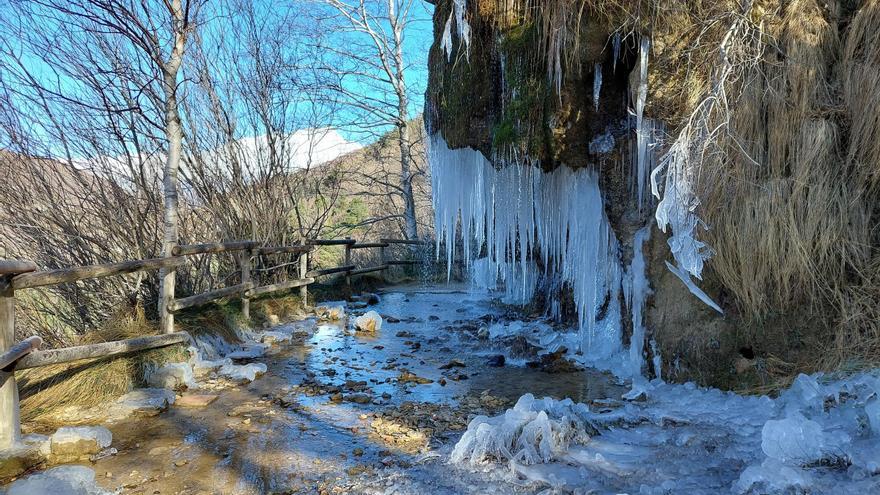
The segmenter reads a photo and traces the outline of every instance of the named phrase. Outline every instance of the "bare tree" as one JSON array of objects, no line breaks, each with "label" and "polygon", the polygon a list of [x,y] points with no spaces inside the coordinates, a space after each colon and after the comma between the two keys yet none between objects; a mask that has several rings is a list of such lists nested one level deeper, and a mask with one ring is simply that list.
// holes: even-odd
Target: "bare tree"
[{"label": "bare tree", "polygon": [[405,34],[414,21],[412,13],[417,6],[415,0],[322,0],[335,11],[339,24],[336,32],[347,41],[323,47],[334,55],[334,61],[342,62],[326,69],[338,76],[334,89],[365,119],[362,125],[369,128],[386,128],[390,126],[395,129],[399,156],[399,171],[397,183],[384,182],[378,185],[393,189],[403,202],[404,233],[407,238],[418,238],[416,202],[413,192],[414,168],[411,150],[413,145],[408,127],[410,102],[407,83],[403,43]]}]

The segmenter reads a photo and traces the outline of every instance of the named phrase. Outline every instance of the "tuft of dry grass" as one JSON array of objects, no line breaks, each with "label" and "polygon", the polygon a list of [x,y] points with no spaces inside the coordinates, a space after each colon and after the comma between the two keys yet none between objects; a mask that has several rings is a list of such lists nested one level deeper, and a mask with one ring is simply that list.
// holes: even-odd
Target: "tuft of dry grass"
[{"label": "tuft of dry grass", "polygon": [[[149,367],[186,359],[187,355],[182,345],[176,345],[144,352],[114,357],[89,360],[25,370],[15,373],[19,385],[23,421],[51,421],[53,412],[57,409],[67,406],[91,407],[109,403],[143,383],[145,370]],[[151,322],[147,321],[141,308],[119,310],[96,331],[87,334],[80,339],[79,345],[111,341],[157,334],[159,328]]]}]

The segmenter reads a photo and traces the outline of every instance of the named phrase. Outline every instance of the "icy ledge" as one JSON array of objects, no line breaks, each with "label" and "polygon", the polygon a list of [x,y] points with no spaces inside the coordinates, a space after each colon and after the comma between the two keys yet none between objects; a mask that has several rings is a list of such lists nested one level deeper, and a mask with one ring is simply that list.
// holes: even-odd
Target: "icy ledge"
[{"label": "icy ledge", "polygon": [[527,393],[514,407],[496,418],[476,417],[451,454],[450,461],[466,469],[504,464],[516,479],[578,493],[591,490],[648,494],[688,493],[693,494],[728,493],[748,494],[815,493],[880,493],[880,379],[877,371],[831,381],[822,375],[801,376],[778,398],[743,396],[714,389],[701,389],[693,384],[675,385],[657,381],[645,383],[628,395],[633,401],[609,400],[592,408],[568,400],[536,399]]}]

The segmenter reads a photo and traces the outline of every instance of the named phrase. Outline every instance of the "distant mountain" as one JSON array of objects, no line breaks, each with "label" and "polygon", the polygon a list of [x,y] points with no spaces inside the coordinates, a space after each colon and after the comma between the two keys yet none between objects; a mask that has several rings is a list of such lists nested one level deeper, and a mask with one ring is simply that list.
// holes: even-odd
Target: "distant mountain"
[{"label": "distant mountain", "polygon": [[[327,127],[298,130],[284,137],[282,142],[274,146],[275,151],[285,154],[285,162],[291,169],[303,169],[327,163],[351,152],[361,149],[362,145],[345,139],[336,129]],[[270,151],[274,147],[269,147],[269,138],[265,135],[242,138],[236,141],[240,157],[259,161],[266,160]]]}]

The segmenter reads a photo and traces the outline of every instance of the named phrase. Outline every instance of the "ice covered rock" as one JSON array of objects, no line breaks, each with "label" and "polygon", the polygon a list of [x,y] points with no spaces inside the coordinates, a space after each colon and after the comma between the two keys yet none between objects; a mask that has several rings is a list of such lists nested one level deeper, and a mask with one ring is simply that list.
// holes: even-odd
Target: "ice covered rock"
[{"label": "ice covered rock", "polygon": [[147,388],[145,389],[137,389],[122,396],[117,401],[110,409],[110,416],[114,419],[120,419],[128,417],[132,415],[143,416],[154,416],[166,410],[170,404],[173,404],[175,400],[175,394],[170,390],[162,388]]},{"label": "ice covered rock", "polygon": [[151,387],[177,390],[197,388],[198,386],[194,378],[192,365],[188,363],[168,363],[147,373],[146,381]]},{"label": "ice covered rock", "polygon": [[342,320],[345,316],[345,309],[341,306],[319,306],[315,311],[317,316],[322,319],[327,320],[334,321],[338,321]]},{"label": "ice covered rock", "polygon": [[54,462],[67,462],[87,457],[98,453],[103,449],[110,446],[112,439],[112,434],[107,428],[99,426],[80,426],[76,427],[61,427],[50,438],[50,455]]},{"label": "ice covered rock", "polygon": [[357,331],[366,333],[375,334],[381,329],[382,322],[383,322],[381,317],[376,311],[370,311],[365,314],[356,318],[355,321],[355,327]]},{"label": "ice covered rock", "polygon": [[812,481],[809,473],[799,468],[788,466],[779,460],[767,457],[760,465],[751,465],[742,472],[734,487],[734,493],[745,494],[799,493],[810,488]]},{"label": "ice covered rock", "polygon": [[492,459],[503,461],[510,460],[522,464],[544,463],[559,459],[567,452],[571,442],[586,443],[596,431],[589,421],[590,412],[587,406],[567,399],[559,401],[549,398],[537,400],[529,393],[519,399],[514,407],[502,415],[494,417],[478,416],[471,421],[466,432],[456,445],[451,455],[451,461],[477,464]]},{"label": "ice covered rock", "polygon": [[[42,444],[34,444],[26,442],[26,439],[22,439],[22,443],[12,448],[0,450],[0,480],[8,479],[19,475],[34,467],[44,461],[48,453]],[[48,445],[48,440],[43,444]]]},{"label": "ice covered rock", "polygon": [[272,345],[279,344],[285,342],[289,342],[291,339],[291,335],[282,332],[274,331],[268,331],[260,334],[260,342],[268,345]]},{"label": "ice covered rock", "polygon": [[237,350],[226,355],[226,358],[233,360],[247,360],[262,357],[266,352],[268,345],[257,343],[242,345],[241,349]]},{"label": "ice covered rock", "polygon": [[821,459],[826,451],[825,437],[821,425],[814,421],[808,419],[799,413],[795,413],[790,416],[780,420],[768,420],[763,427],[761,444],[763,452],[769,457],[790,465],[804,465]]},{"label": "ice covered rock", "polygon": [[244,365],[239,365],[228,363],[220,367],[219,374],[230,380],[239,383],[248,383],[253,381],[267,371],[267,366],[262,363],[251,363]]},{"label": "ice covered rock", "polygon": [[36,473],[14,482],[9,486],[6,495],[102,495],[108,493],[95,484],[95,474],[92,469],[84,466],[59,466],[40,473]]}]

